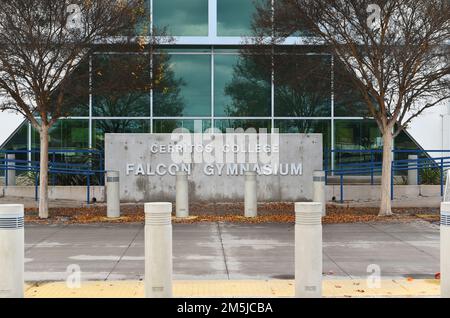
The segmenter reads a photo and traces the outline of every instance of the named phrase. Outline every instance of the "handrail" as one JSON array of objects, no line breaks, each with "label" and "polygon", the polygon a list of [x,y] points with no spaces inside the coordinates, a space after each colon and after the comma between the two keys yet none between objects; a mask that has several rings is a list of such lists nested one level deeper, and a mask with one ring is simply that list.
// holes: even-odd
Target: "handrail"
[{"label": "handrail", "polygon": [[[48,173],[53,175],[53,184],[55,184],[54,176],[58,174],[67,175],[78,175],[86,177],[87,195],[87,204],[90,204],[90,197],[91,177],[100,174],[100,183],[103,184],[105,171],[103,169],[104,164],[103,159],[103,152],[95,149],[90,150],[84,149],[50,149],[49,152]],[[5,185],[8,186],[8,171],[24,171],[36,173],[35,178],[35,199],[38,200],[38,192],[39,180],[38,175],[40,171],[40,162],[36,160],[12,159],[8,158],[7,155],[12,154],[40,154],[39,150],[31,149],[33,150],[0,150],[0,154],[4,154],[4,158],[0,158],[0,170],[3,170],[5,174]],[[93,169],[93,165],[92,162],[86,163],[73,163],[57,161],[57,155],[69,154],[76,154],[93,156],[98,156],[97,159],[91,157],[90,160],[98,160],[99,169]]]},{"label": "handrail", "polygon": [[[419,157],[416,159],[400,159],[392,161],[391,186],[391,199],[394,200],[394,182],[395,172],[404,171],[417,170],[418,184],[420,184],[420,170],[428,168],[440,169],[440,174],[441,196],[444,196],[444,188],[445,184],[444,175],[445,170],[450,169],[450,156],[436,157],[430,157],[428,153],[446,153],[450,154],[450,150],[422,150],[400,149],[391,150],[394,154],[403,153],[422,155],[426,155],[426,157]],[[328,155],[325,156],[325,174],[327,183],[330,175],[338,176],[340,179],[340,202],[344,203],[344,176],[370,175],[372,186],[374,183],[374,174],[382,171],[382,161],[374,161],[373,153],[382,153],[382,149],[363,150],[347,149],[336,149],[334,150],[329,150],[328,154],[335,153],[364,154],[371,154],[371,160],[367,162],[361,162],[339,163],[337,168],[329,168],[328,163]]]}]

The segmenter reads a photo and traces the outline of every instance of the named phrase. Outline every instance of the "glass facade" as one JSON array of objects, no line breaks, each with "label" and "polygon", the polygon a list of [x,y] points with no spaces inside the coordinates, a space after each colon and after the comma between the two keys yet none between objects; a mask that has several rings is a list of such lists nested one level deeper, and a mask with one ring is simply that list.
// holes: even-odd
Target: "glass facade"
[{"label": "glass facade", "polygon": [[228,54],[216,54],[214,57],[214,102],[215,115],[219,117],[271,117],[271,72],[270,68],[262,67],[244,55]]},{"label": "glass facade", "polygon": [[154,92],[154,100],[153,104],[154,110],[154,115],[158,117],[211,117],[211,56],[208,54],[179,54],[169,53],[167,62],[168,64],[166,75],[163,75],[168,85],[158,89]]},{"label": "glass facade", "polygon": [[93,97],[92,112],[94,117],[150,117],[150,61],[147,55],[127,54],[100,54],[93,56],[92,60],[93,68],[92,76],[93,90]]},{"label": "glass facade", "polygon": [[251,27],[252,16],[255,12],[254,0],[217,0],[217,30],[218,36],[248,36],[252,34]]},{"label": "glass facade", "polygon": [[153,6],[153,18],[154,26],[159,29],[166,29],[169,34],[173,36],[208,36],[208,0],[152,0]]},{"label": "glass facade", "polygon": [[[177,42],[167,46],[152,56],[112,49],[108,52],[97,52],[77,70],[80,76],[75,77],[73,87],[91,85],[91,94],[87,96],[76,95],[76,88],[67,101],[69,111],[66,119],[60,120],[50,133],[50,148],[87,148],[104,149],[104,133],[169,133],[178,128],[185,128],[192,132],[201,132],[213,127],[221,131],[231,128],[279,129],[280,133],[322,133],[324,137],[324,149],[357,150],[380,149],[382,140],[375,122],[370,119],[364,99],[354,87],[351,75],[332,56],[312,47],[294,50],[287,45],[278,51],[273,59],[262,55],[255,58],[242,52],[242,38],[233,38],[251,34],[251,17],[255,11],[254,0],[149,0],[149,22],[160,28],[166,27],[169,34],[177,37]],[[38,134],[25,124],[4,147],[29,148],[39,148]],[[334,162],[338,164],[368,159],[363,155],[336,153]],[[405,134],[398,137],[398,145],[405,148],[416,148],[410,137]],[[152,80],[154,67],[161,67],[164,71]],[[28,143],[28,133],[32,137]]]}]

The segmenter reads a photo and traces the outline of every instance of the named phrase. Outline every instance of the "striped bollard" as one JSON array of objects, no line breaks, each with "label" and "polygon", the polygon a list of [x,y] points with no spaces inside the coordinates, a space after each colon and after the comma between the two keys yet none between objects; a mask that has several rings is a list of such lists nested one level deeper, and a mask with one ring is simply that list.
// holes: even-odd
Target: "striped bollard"
[{"label": "striped bollard", "polygon": [[450,202],[443,202],[441,205],[441,212],[440,235],[440,272],[441,298],[450,298]]},{"label": "striped bollard", "polygon": [[7,176],[7,186],[16,186],[16,171],[15,169],[16,165],[16,161],[15,163],[16,158],[15,154],[7,154],[7,158],[8,162],[7,167],[8,165]]},{"label": "striped bollard", "polygon": [[107,218],[119,218],[121,213],[120,212],[120,179],[118,171],[108,171],[106,175],[107,205]]},{"label": "striped bollard", "polygon": [[257,216],[257,173],[255,172],[245,172],[245,204],[244,202],[245,208],[245,217],[250,218],[258,217]]},{"label": "striped bollard", "polygon": [[145,297],[150,298],[171,298],[173,294],[172,289],[172,274],[173,270],[172,251],[172,222],[171,218],[172,210],[172,203],[158,202],[160,203],[146,203],[145,206]]},{"label": "striped bollard", "polygon": [[325,171],[314,171],[313,174],[313,192],[314,190],[313,198],[313,202],[318,202],[322,204],[322,216],[326,216],[326,194],[325,175]]},{"label": "striped bollard", "polygon": [[185,218],[189,217],[189,196],[188,179],[188,175],[186,171],[180,171],[176,173],[176,218]]},{"label": "striped bollard", "polygon": [[24,298],[24,205],[0,205],[0,298]]},{"label": "striped bollard", "polygon": [[315,202],[309,203],[305,201],[300,203],[295,203],[296,222],[295,229],[295,286],[296,284],[295,295],[298,298],[318,298],[322,297],[322,223],[322,204]]}]

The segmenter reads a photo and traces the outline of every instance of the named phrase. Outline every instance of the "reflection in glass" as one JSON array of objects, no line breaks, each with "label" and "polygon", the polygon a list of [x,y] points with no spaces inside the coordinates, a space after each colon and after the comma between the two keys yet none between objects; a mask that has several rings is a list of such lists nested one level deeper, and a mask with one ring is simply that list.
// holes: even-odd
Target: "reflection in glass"
[{"label": "reflection in glass", "polygon": [[[49,149],[85,149],[89,147],[89,120],[67,119],[62,119],[49,129]],[[32,131],[32,146],[35,150],[40,148],[39,134],[34,128]]]},{"label": "reflection in glass", "polygon": [[253,17],[253,15],[256,11],[254,0],[217,0],[217,28],[218,36],[245,36],[252,35],[251,25]]},{"label": "reflection in glass", "polygon": [[211,55],[191,55],[181,54],[179,55],[169,55],[168,68],[165,79],[167,86],[155,90],[154,95],[154,116],[159,117],[195,116],[202,117],[207,117],[211,115]]},{"label": "reflection in glass", "polygon": [[[382,138],[376,122],[373,120],[335,120],[335,137],[336,141],[335,149],[342,150],[361,150],[382,149]],[[360,162],[381,161],[381,154],[375,154],[372,160],[371,153],[365,153],[339,152],[335,154],[336,166],[343,163]]]},{"label": "reflection in glass", "polygon": [[19,127],[10,137],[4,144],[1,148],[3,150],[27,150],[28,146],[28,122],[24,121]]},{"label": "reflection in glass", "polygon": [[150,117],[150,60],[147,55],[127,54],[114,54],[110,55],[95,55],[93,61],[94,68],[93,73],[93,116],[98,117]]},{"label": "reflection in glass", "polygon": [[168,29],[168,33],[173,36],[208,36],[208,0],[153,0],[153,10],[154,24],[158,29],[166,28]]},{"label": "reflection in glass", "polygon": [[97,149],[104,149],[104,139],[106,133],[150,133],[150,120],[136,120],[128,119],[126,120],[92,120],[93,142],[93,146]]},{"label": "reflection in glass", "polygon": [[266,117],[271,115],[271,84],[270,80],[271,76],[270,68],[262,67],[263,64],[256,63],[256,60],[249,56],[229,55],[215,55],[215,85],[214,89],[215,97],[215,116],[242,117]]},{"label": "reflection in glass", "polygon": [[[23,151],[28,149],[28,122],[24,121],[14,133],[10,137],[3,145],[0,149],[3,150],[18,150]],[[15,153],[15,160],[20,160],[27,161],[28,157],[27,153]],[[26,172],[16,171],[16,175],[26,174]],[[5,176],[5,170],[1,169],[0,176]],[[6,154],[0,154],[0,158],[3,159]],[[18,165],[25,165],[22,163],[15,163]]]},{"label": "reflection in glass", "polygon": [[[418,154],[413,151],[416,150],[421,150],[421,148],[414,142],[412,138],[407,132],[403,131],[395,138],[394,144],[396,149],[401,150],[413,150],[409,153],[410,152],[403,152],[395,153],[395,160],[407,160],[409,155],[416,155]],[[428,156],[426,152],[423,153],[418,156],[422,158],[427,158]]]},{"label": "reflection in glass", "polygon": [[331,116],[331,60],[330,56],[315,55],[276,55],[275,66],[275,115],[282,117],[327,117]]},{"label": "reflection in glass", "polygon": [[179,128],[183,128],[188,130],[192,133],[200,133],[204,132],[211,127],[211,121],[209,120],[154,120],[154,125],[153,129],[154,133],[172,133],[175,129]]},{"label": "reflection in glass", "polygon": [[181,94],[184,83],[182,79],[176,77],[174,70],[170,63],[171,57],[172,56],[164,54],[165,55],[154,55],[153,61],[160,69],[158,73],[159,78],[154,78],[153,103],[153,112],[156,116],[175,117],[180,117],[183,115],[184,101]]},{"label": "reflection in glass", "polygon": [[370,117],[370,115],[367,104],[360,90],[356,87],[351,75],[349,73],[339,61],[336,61],[335,66],[335,82],[334,86],[335,104],[335,116],[340,117]]},{"label": "reflection in glass", "polygon": [[[71,73],[67,80],[65,85],[64,98],[61,110],[62,117],[85,117],[89,116],[89,95],[90,91],[89,86],[89,61],[86,59],[80,63],[76,69]],[[51,100],[55,102],[52,104],[53,108],[58,97],[58,93],[60,92],[59,87],[51,96]],[[51,112],[57,112],[55,110]]]}]

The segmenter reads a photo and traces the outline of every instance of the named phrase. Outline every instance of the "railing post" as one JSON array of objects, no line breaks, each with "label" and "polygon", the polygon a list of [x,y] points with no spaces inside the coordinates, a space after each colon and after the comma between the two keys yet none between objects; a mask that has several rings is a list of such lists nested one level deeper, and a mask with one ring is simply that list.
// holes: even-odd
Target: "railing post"
[{"label": "railing post", "polygon": [[172,203],[146,203],[145,206],[145,297],[150,298],[172,298],[172,274],[173,270],[172,251],[172,223],[171,219],[172,207]]},{"label": "railing post", "polygon": [[24,298],[24,205],[0,205],[0,298]]},{"label": "railing post", "polygon": [[90,203],[90,177],[89,173],[85,176],[87,176],[87,205],[91,204]]},{"label": "railing post", "polygon": [[391,166],[391,201],[395,200],[394,199],[394,173],[395,171],[394,167],[395,161],[392,161]]},{"label": "railing post", "polygon": [[35,201],[38,201],[39,197],[38,196],[39,178],[39,174],[37,168],[35,171]]},{"label": "railing post", "polygon": [[[52,153],[52,160],[50,166],[50,171],[51,169],[55,163],[56,161],[56,156],[54,150]],[[56,174],[54,173],[52,173],[52,185],[55,186],[56,182]]]},{"label": "railing post", "polygon": [[441,190],[441,197],[445,196],[444,195],[444,185],[445,181],[444,176],[444,158],[441,158],[440,173]]},{"label": "railing post", "polygon": [[371,185],[374,185],[374,154],[372,149],[371,152]]},{"label": "railing post", "polygon": [[322,269],[323,265],[322,246],[322,204],[317,202],[309,203],[302,202],[300,203],[295,203],[295,212],[296,216],[295,233],[295,296],[299,298],[318,298],[322,297]]}]

